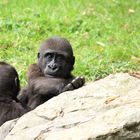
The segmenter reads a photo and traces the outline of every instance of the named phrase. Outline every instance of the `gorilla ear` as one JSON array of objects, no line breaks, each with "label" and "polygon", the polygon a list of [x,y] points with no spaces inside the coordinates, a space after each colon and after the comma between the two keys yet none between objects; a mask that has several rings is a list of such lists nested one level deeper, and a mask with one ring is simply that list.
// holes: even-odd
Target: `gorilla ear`
[{"label": "gorilla ear", "polygon": [[40,57],[40,53],[38,53],[37,56],[38,60]]},{"label": "gorilla ear", "polygon": [[19,80],[16,76],[15,80],[15,84],[17,88],[19,85]]}]

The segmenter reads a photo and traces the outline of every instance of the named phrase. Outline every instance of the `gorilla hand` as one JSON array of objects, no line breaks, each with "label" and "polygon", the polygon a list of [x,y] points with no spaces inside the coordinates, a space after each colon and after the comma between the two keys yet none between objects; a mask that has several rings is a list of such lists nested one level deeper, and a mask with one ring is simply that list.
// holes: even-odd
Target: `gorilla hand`
[{"label": "gorilla hand", "polygon": [[63,88],[62,92],[73,90],[81,87],[85,84],[85,78],[83,77],[77,77],[75,78],[67,85]]}]

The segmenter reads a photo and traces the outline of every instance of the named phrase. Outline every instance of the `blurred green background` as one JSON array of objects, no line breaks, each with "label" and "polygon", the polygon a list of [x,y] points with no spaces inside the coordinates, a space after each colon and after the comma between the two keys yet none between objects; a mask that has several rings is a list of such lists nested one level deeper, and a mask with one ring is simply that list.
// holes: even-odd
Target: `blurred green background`
[{"label": "blurred green background", "polygon": [[0,3],[0,60],[5,61],[15,66],[19,74],[22,85],[26,85],[26,72],[29,65],[36,62],[38,49],[42,41],[49,37],[59,35],[57,36],[66,37],[70,41],[73,47],[76,59],[75,68],[73,72],[74,75],[84,75],[89,81],[104,77],[109,74],[121,71],[140,70],[140,0],[77,0],[79,1],[71,0],[5,0],[1,0]]}]

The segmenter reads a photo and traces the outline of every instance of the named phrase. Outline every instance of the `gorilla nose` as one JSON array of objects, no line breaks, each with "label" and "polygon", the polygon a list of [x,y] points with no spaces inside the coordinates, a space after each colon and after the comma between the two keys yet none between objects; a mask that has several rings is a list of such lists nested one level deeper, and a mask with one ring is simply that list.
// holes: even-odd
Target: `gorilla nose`
[{"label": "gorilla nose", "polygon": [[48,66],[53,70],[59,69],[58,68],[56,64],[53,64]]}]

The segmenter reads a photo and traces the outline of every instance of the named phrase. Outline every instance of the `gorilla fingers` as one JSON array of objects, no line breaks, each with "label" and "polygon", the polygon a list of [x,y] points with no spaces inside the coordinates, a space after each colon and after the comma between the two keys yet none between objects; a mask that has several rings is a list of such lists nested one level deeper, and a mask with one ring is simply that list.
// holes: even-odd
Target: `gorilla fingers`
[{"label": "gorilla fingers", "polygon": [[85,78],[83,77],[77,77],[75,78],[67,85],[63,88],[62,92],[73,90],[83,86],[85,82]]}]

